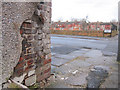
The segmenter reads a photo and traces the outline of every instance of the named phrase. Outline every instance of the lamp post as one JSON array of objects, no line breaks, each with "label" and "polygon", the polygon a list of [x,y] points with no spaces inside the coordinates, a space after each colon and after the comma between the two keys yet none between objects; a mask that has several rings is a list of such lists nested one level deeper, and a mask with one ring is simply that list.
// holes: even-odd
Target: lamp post
[{"label": "lamp post", "polygon": [[119,30],[118,41],[118,52],[117,61],[119,61],[120,63],[120,2],[119,0],[118,7],[118,19],[119,25],[119,29],[118,32]]}]

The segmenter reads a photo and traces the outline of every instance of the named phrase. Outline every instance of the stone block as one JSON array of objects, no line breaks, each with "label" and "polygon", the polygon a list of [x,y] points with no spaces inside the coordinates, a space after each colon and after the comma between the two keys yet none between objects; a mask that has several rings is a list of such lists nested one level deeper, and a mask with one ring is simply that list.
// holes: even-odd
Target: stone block
[{"label": "stone block", "polygon": [[46,55],[45,54],[45,58],[46,60],[51,59],[51,53],[50,53]]},{"label": "stone block", "polygon": [[40,35],[36,35],[34,36],[35,40],[42,40],[42,36],[43,38],[42,34],[38,34]]},{"label": "stone block", "polygon": [[43,46],[42,43],[42,41],[37,41],[38,46],[41,46],[39,45]]},{"label": "stone block", "polygon": [[42,51],[46,54],[48,54],[52,51],[49,49],[45,49]]},{"label": "stone block", "polygon": [[38,34],[42,34],[42,32],[43,34],[42,29],[38,29]]},{"label": "stone block", "polygon": [[50,77],[51,71],[48,71],[50,72],[43,74],[45,75],[37,75],[37,82],[39,82],[45,79],[46,78]]},{"label": "stone block", "polygon": [[41,45],[34,47],[34,50],[38,52],[38,51],[42,51],[43,49],[42,45]]},{"label": "stone block", "polygon": [[34,53],[34,50],[31,46],[30,48],[26,48],[26,53],[29,54]]},{"label": "stone block", "polygon": [[25,29],[24,32],[26,34],[36,34],[37,32],[37,30],[35,29]]},{"label": "stone block", "polygon": [[28,77],[35,74],[35,70],[32,70],[28,72]]},{"label": "stone block", "polygon": [[26,73],[25,73],[19,77],[14,77],[13,80],[17,82],[22,83],[25,78],[25,76],[28,74]]},{"label": "stone block", "polygon": [[38,4],[37,7],[40,11],[41,10],[44,8],[44,5]]},{"label": "stone block", "polygon": [[41,38],[45,39],[46,38],[46,34],[44,33],[42,33],[42,34],[43,37]]},{"label": "stone block", "polygon": [[27,38],[27,40],[32,40],[34,38],[33,35],[28,35]]},{"label": "stone block", "polygon": [[26,79],[25,80],[25,85],[27,86],[31,86],[35,84],[36,82],[36,75],[32,75],[34,76],[31,76]]},{"label": "stone block", "polygon": [[49,60],[44,60],[44,65],[45,65],[49,63],[51,63],[51,59],[47,59]]}]

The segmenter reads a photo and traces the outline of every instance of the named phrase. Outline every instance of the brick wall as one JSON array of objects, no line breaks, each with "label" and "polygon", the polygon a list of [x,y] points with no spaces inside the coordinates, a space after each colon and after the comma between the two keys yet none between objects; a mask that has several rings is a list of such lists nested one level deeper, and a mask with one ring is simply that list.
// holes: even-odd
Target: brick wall
[{"label": "brick wall", "polygon": [[2,52],[3,52],[3,68],[2,75],[3,80],[2,83],[5,83],[7,79],[11,79],[18,82],[27,85],[25,86],[30,86],[36,83],[38,83],[42,80],[49,77],[51,72],[51,53],[50,48],[51,44],[50,39],[50,29],[49,31],[51,20],[51,0],[38,0],[41,2],[3,2],[2,4],[3,10],[2,14],[3,12],[3,29],[2,27],[3,34],[3,38],[2,36],[4,43],[3,41],[4,48]]}]

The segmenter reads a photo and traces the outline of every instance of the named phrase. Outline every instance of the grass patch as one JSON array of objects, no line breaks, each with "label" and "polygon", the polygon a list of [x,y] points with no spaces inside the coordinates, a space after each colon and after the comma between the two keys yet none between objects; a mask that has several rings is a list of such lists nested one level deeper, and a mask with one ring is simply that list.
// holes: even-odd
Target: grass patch
[{"label": "grass patch", "polygon": [[36,82],[34,85],[27,87],[30,89],[37,88],[35,89],[39,88],[39,86]]},{"label": "grass patch", "polygon": [[22,90],[20,89],[21,87],[14,83],[10,83],[8,87],[9,88],[15,88],[15,90]]}]

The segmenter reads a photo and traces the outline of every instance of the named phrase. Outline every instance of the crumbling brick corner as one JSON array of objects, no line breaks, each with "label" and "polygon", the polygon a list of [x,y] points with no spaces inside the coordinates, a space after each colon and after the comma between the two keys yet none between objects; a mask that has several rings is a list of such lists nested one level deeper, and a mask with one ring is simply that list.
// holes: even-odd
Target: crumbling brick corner
[{"label": "crumbling brick corner", "polygon": [[[2,76],[3,78],[2,83],[8,82],[6,81],[8,80],[12,80],[19,83],[23,84],[27,86],[31,86],[35,84],[35,83],[39,83],[43,80],[51,76],[51,53],[50,46],[51,48],[50,35],[50,30],[49,30],[51,22],[51,0],[39,0],[39,2],[2,2],[3,11],[2,9],[3,16],[2,20],[3,26],[2,30],[3,40],[3,45],[4,49],[2,50],[3,54],[2,53],[3,58],[2,63],[3,63],[2,68],[3,66]],[[3,89],[4,87],[6,85],[3,85]],[[18,9],[19,7],[19,11],[17,11]],[[7,10],[10,9],[9,11]]]}]

